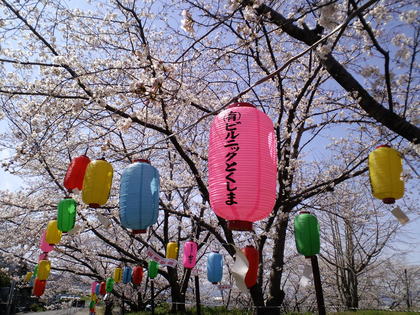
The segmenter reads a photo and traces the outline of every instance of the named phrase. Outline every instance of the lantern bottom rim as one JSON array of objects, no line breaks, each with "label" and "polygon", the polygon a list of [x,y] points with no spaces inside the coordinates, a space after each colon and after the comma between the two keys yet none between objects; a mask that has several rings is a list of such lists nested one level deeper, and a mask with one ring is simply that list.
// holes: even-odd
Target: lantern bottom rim
[{"label": "lantern bottom rim", "polygon": [[385,198],[381,200],[383,201],[383,203],[387,204],[391,204],[395,203],[395,198]]},{"label": "lantern bottom rim", "polygon": [[143,234],[147,232],[147,229],[140,229],[138,230],[132,230],[132,233],[135,234]]},{"label": "lantern bottom rim", "polygon": [[101,206],[97,203],[91,203],[90,202],[89,207],[94,208],[98,208]]},{"label": "lantern bottom rim", "polygon": [[252,231],[253,229],[253,222],[238,220],[229,220],[228,223],[228,227],[230,230],[239,231]]}]

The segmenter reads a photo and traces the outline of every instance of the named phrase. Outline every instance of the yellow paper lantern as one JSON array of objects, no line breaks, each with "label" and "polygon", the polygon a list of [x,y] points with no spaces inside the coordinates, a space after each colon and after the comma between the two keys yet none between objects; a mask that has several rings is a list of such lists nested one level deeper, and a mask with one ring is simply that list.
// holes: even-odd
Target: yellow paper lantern
[{"label": "yellow paper lantern", "polygon": [[178,254],[178,244],[175,242],[170,242],[167,244],[166,251],[166,258],[175,259],[176,261]]},{"label": "yellow paper lantern", "polygon": [[51,265],[50,261],[46,260],[40,260],[42,261],[38,262],[38,268],[37,279],[40,280],[47,280],[47,277],[48,279],[50,273]]},{"label": "yellow paper lantern", "polygon": [[31,272],[27,272],[24,278],[24,282],[29,282],[32,277],[33,273]]},{"label": "yellow paper lantern", "polygon": [[394,149],[393,149],[388,146],[384,145],[378,147],[369,154],[368,165],[369,163],[369,174],[372,191],[374,197],[382,200],[385,204],[390,204],[394,203],[396,199],[402,198],[404,194],[404,183],[402,177],[402,157],[400,153]]},{"label": "yellow paper lantern", "polygon": [[47,243],[50,244],[57,244],[60,242],[62,235],[62,233],[59,229],[58,231],[57,220],[50,220],[47,226],[45,238]]},{"label": "yellow paper lantern", "polygon": [[113,278],[116,283],[117,283],[121,282],[122,278],[122,268],[118,267],[114,269]]},{"label": "yellow paper lantern", "polygon": [[95,293],[91,293],[90,300],[95,302],[96,304],[97,300],[97,295]]},{"label": "yellow paper lantern", "polygon": [[83,183],[82,198],[83,202],[87,204],[92,208],[96,208],[106,203],[109,197],[112,183],[113,173],[113,169],[111,164],[104,160],[94,160],[89,163],[86,170]]}]

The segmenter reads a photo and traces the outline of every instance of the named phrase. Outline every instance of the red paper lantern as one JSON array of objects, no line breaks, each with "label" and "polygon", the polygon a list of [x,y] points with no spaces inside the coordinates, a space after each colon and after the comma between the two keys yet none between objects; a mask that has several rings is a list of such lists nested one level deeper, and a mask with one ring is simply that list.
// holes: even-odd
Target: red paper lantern
[{"label": "red paper lantern", "polygon": [[33,289],[33,295],[40,297],[41,296],[44,294],[46,286],[46,280],[43,280],[35,279]]},{"label": "red paper lantern", "polygon": [[68,167],[64,180],[64,186],[69,192],[73,192],[75,190],[81,191],[83,187],[83,182],[86,169],[88,164],[89,164],[90,160],[86,155],[82,155],[73,159]]},{"label": "red paper lantern", "polygon": [[100,285],[100,293],[101,295],[105,295],[106,293],[106,282],[101,282]]},{"label": "red paper lantern", "polygon": [[257,282],[258,269],[259,265],[259,253],[257,249],[252,246],[249,245],[242,249],[242,251],[248,260],[249,264],[249,268],[245,278],[245,283],[249,289],[250,288],[253,287]]},{"label": "red paper lantern", "polygon": [[140,285],[143,277],[143,268],[139,266],[137,266],[133,268],[132,275],[132,280],[131,280],[134,285]]},{"label": "red paper lantern", "polygon": [[273,124],[269,117],[250,103],[235,103],[215,117],[211,125],[208,155],[209,185],[210,203],[212,208],[217,215],[228,220],[228,227],[232,230],[252,230],[252,223],[265,218],[271,213],[276,199],[277,157],[277,142]]}]

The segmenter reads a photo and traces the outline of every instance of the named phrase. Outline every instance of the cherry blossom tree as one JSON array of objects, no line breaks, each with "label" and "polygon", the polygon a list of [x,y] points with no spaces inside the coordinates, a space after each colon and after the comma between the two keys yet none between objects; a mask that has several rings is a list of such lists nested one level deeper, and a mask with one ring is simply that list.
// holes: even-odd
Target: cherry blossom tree
[{"label": "cherry blossom tree", "polygon": [[[68,193],[61,183],[70,159],[85,152],[92,158],[105,158],[113,164],[115,174],[110,200],[104,207],[94,210],[83,205],[79,196],[74,196],[78,203],[78,228],[64,237],[51,256],[55,270],[79,274],[91,279],[104,280],[117,265],[134,264],[146,266],[145,248],[149,246],[162,255],[169,240],[181,243],[190,238],[198,240],[202,254],[212,246],[218,246],[228,255],[234,255],[234,245],[241,247],[249,243],[257,247],[262,258],[258,283],[250,290],[253,302],[259,313],[278,314],[284,298],[284,271],[287,233],[290,214],[316,203],[346,180],[366,173],[366,155],[378,143],[389,143],[403,152],[410,163],[418,152],[418,82],[416,58],[419,27],[413,1],[298,1],[293,3],[248,1],[124,1],[23,1],[1,0],[0,33],[0,89],[1,115],[10,128],[0,136],[0,146],[11,154],[3,163],[4,169],[25,179],[27,187],[15,193],[4,191],[0,194],[2,228],[1,241],[3,254],[10,259],[24,259],[33,264],[37,258],[37,242],[48,220],[55,218],[57,202]],[[232,233],[222,218],[215,216],[211,210],[207,185],[207,140],[210,121],[215,114],[236,100],[250,101],[274,120],[278,144],[278,183],[277,200],[270,217],[255,224],[255,233]],[[145,236],[135,236],[120,226],[118,216],[118,184],[121,171],[137,157],[148,158],[159,170],[161,178],[160,215],[158,222]],[[159,294],[170,291],[174,310],[183,310],[191,271],[178,268],[160,268]],[[117,288],[116,294],[121,295],[126,288]],[[124,294],[138,294],[138,288]]]}]

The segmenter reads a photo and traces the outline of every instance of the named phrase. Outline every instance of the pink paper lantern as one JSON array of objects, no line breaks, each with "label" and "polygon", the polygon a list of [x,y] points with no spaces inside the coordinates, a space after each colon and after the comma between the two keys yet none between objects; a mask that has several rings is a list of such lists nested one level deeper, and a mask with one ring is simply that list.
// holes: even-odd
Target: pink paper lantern
[{"label": "pink paper lantern", "polygon": [[91,293],[94,294],[96,293],[96,286],[98,283],[99,282],[95,281],[93,283],[92,281],[91,288]]},{"label": "pink paper lantern", "polygon": [[209,181],[210,204],[217,215],[228,220],[228,227],[233,230],[252,230],[252,223],[268,216],[272,211],[276,197],[277,159],[277,142],[273,124],[269,117],[250,103],[235,103],[217,115],[211,124],[208,157]]},{"label": "pink paper lantern", "polygon": [[197,243],[193,241],[188,241],[184,244],[183,257],[183,265],[185,268],[192,269],[196,264],[196,259],[198,248]]},{"label": "pink paper lantern", "polygon": [[44,253],[48,253],[54,249],[54,245],[49,245],[51,244],[47,243],[45,236],[46,236],[46,230],[45,230],[42,235],[40,242],[40,248]]}]

